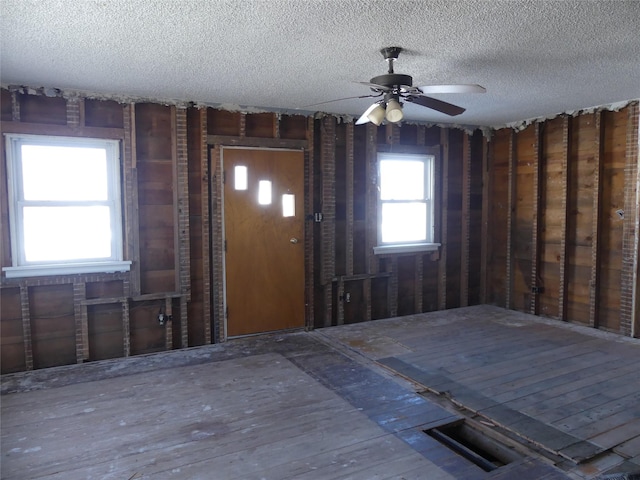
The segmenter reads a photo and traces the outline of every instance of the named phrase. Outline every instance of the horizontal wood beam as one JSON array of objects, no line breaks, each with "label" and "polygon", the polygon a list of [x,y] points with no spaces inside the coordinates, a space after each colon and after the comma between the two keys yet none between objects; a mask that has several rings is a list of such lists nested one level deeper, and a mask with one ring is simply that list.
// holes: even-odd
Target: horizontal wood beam
[{"label": "horizontal wood beam", "polygon": [[83,306],[94,305],[104,305],[120,303],[127,302],[129,297],[112,297],[106,298],[98,298],[84,299],[79,301],[78,304]]},{"label": "horizontal wood beam", "polygon": [[125,131],[123,128],[115,128],[111,127],[107,128],[97,127],[78,126],[54,125],[35,123],[1,121],[0,126],[3,133],[26,134],[78,137],[83,137],[107,139],[116,139],[120,140],[124,139]]},{"label": "horizontal wood beam", "polygon": [[177,293],[155,293],[153,294],[146,294],[137,296],[129,297],[124,296],[120,297],[107,297],[86,299],[79,301],[79,305],[99,305],[120,303],[130,301],[137,302],[141,301],[162,300],[187,297],[187,294]]},{"label": "horizontal wood beam", "polygon": [[362,274],[348,275],[332,277],[332,281],[355,281],[368,279],[389,277],[391,276],[391,272],[378,272],[380,273]]},{"label": "horizontal wood beam", "polygon": [[308,141],[306,140],[287,139],[275,138],[249,137],[241,137],[222,135],[207,135],[207,143],[210,145],[235,146],[240,146],[262,148],[277,148],[300,149],[308,149]]}]

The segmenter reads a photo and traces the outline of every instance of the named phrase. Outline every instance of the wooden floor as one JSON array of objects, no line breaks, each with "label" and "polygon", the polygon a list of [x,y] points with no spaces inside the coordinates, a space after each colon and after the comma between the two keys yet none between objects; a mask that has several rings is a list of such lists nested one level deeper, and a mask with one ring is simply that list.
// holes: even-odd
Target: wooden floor
[{"label": "wooden floor", "polygon": [[[558,324],[492,307],[475,307],[291,334],[271,335],[234,340],[225,344],[2,376],[1,423],[1,479],[112,479],[157,478],[204,479],[429,479],[555,480],[596,478],[603,472],[640,471],[639,342]],[[463,420],[482,421],[486,428],[504,431],[524,443],[522,458],[488,473],[424,433],[428,429]]]},{"label": "wooden floor", "polygon": [[406,478],[453,478],[418,453],[365,417],[362,413],[278,354],[272,353],[195,366],[181,367],[118,378],[78,384],[54,389],[8,395],[2,400],[2,479],[66,478],[126,479],[153,476],[164,478],[274,479],[313,478],[394,478],[398,474]]},{"label": "wooden floor", "polygon": [[549,451],[580,464],[573,471],[587,475],[595,470],[640,471],[640,341],[581,327],[489,306],[480,306],[325,329],[320,332],[334,343],[339,343],[416,382],[429,391],[443,396],[494,423],[509,429],[524,439],[537,443]]}]

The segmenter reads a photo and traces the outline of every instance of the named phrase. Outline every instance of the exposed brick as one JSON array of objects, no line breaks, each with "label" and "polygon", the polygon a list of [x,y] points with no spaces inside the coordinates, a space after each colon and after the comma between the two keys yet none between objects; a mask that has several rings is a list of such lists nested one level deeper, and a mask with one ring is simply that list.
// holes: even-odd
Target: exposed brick
[{"label": "exposed brick", "polygon": [[322,189],[323,221],[321,225],[321,282],[324,287],[324,326],[330,326],[333,302],[331,282],[335,272],[335,207],[336,203],[335,182],[336,169],[335,160],[336,134],[335,118],[327,116],[321,120],[323,133],[320,156],[322,175]]},{"label": "exposed brick", "polygon": [[593,175],[593,213],[592,222],[591,267],[589,309],[589,325],[598,328],[598,313],[599,303],[598,299],[599,281],[600,253],[600,243],[599,239],[601,234],[600,219],[602,207],[601,201],[603,158],[602,148],[603,144],[602,140],[603,128],[601,116],[601,112],[596,112],[595,117],[595,127],[597,132],[596,141],[596,156],[595,161],[596,165]]},{"label": "exposed brick", "polygon": [[33,357],[30,314],[29,295],[29,289],[27,285],[23,284],[20,287],[20,297],[23,335],[25,360],[25,366],[26,370],[33,370],[34,366]]},{"label": "exposed brick", "polygon": [[638,186],[640,179],[638,170],[639,154],[639,107],[638,102],[634,102],[628,106],[625,165],[624,171],[625,183],[622,257],[622,264],[620,298],[620,333],[628,336],[638,334],[636,327],[640,321],[637,317],[638,307],[638,286],[635,285],[636,291],[634,292],[634,279],[638,274],[639,252],[638,234],[640,223],[640,211]]},{"label": "exposed brick", "polygon": [[[533,147],[533,156],[535,160],[532,189],[534,197],[532,200],[533,209],[532,216],[531,265],[530,286],[534,286],[538,285],[538,275],[540,248],[539,242],[540,232],[540,226],[539,221],[541,214],[540,201],[541,203],[541,162],[542,162],[540,145],[541,139],[541,128],[540,123],[535,123],[535,141]],[[528,313],[537,314],[538,306],[538,295],[531,295],[530,309]]]},{"label": "exposed brick", "polygon": [[81,303],[82,301],[86,299],[86,283],[79,281],[73,282],[73,292],[74,312],[76,328],[76,355],[77,363],[82,363],[89,359],[88,323],[86,306]]}]

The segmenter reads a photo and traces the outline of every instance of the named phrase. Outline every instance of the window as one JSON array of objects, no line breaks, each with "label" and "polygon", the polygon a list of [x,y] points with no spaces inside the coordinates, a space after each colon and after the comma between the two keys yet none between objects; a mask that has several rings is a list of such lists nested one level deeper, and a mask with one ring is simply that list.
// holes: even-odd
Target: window
[{"label": "window", "polygon": [[282,201],[283,217],[295,217],[295,194],[282,194]]},{"label": "window", "polygon": [[9,278],[14,277],[61,274],[118,271],[128,270],[131,263],[123,261],[120,177],[119,142],[111,140],[6,134],[7,163],[12,251],[12,266],[3,269]]},{"label": "window", "polygon": [[268,180],[259,180],[258,197],[258,203],[261,205],[271,205],[272,201],[272,182]]},{"label": "window", "polygon": [[434,218],[433,209],[434,157],[429,155],[378,153],[378,246],[374,248],[374,253],[427,251],[437,249],[439,244],[434,243]]}]

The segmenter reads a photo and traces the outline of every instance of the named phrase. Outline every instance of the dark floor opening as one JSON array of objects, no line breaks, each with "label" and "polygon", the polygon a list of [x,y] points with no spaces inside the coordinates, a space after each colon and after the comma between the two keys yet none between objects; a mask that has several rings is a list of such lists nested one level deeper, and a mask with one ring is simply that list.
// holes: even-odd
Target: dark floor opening
[{"label": "dark floor opening", "polygon": [[489,472],[523,457],[511,447],[501,444],[493,439],[486,436],[479,430],[471,426],[463,420],[431,429],[425,431],[425,433],[484,470]]}]

